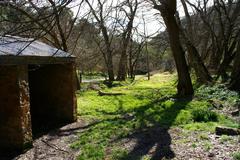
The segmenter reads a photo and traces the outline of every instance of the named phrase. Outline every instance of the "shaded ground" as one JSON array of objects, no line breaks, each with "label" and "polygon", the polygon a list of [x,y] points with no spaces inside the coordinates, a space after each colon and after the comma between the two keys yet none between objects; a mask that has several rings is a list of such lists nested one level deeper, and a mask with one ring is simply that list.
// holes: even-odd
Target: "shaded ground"
[{"label": "shaded ground", "polygon": [[[25,153],[14,158],[16,160],[70,160],[75,159],[75,157],[79,154],[77,150],[74,150],[70,148],[70,144],[77,138],[76,134],[83,131],[86,127],[88,127],[86,123],[83,121],[79,119],[78,122],[71,124],[65,126],[59,129],[55,130],[52,131],[45,135],[35,140],[33,144],[33,148],[29,150]],[[1,160],[5,158],[0,158]]]},{"label": "shaded ground", "polygon": [[[158,160],[163,158],[184,160],[188,159],[201,159],[208,160],[206,159],[219,160],[232,160],[232,153],[235,152],[240,151],[238,136],[225,138],[217,136],[213,134],[201,131],[197,132],[193,132],[185,131],[180,128],[172,128],[168,130],[161,128],[152,128],[146,131],[139,132],[122,139],[112,141],[113,145],[117,145],[130,152],[124,157],[118,159],[134,160],[141,159],[143,156],[147,159],[154,159]],[[34,142],[34,147],[25,153],[13,159],[16,160],[70,160],[75,159],[80,152],[69,147],[72,142],[76,140],[77,136],[76,134],[82,132],[86,129],[91,128],[92,125],[88,125],[81,120],[77,122],[63,127],[58,130],[53,131],[48,134],[41,137]],[[107,148],[105,152],[112,152],[112,148]],[[103,159],[113,159],[107,156]],[[0,159],[5,160],[2,156]]]},{"label": "shaded ground", "polygon": [[210,133],[202,132],[186,132],[179,128],[173,128],[168,131],[168,133],[159,127],[148,132],[142,133],[137,134],[132,137],[127,138],[122,140],[116,144],[130,151],[125,157],[119,159],[133,160],[148,159],[154,160],[167,159],[188,160],[192,159],[193,160],[199,159],[206,160],[233,160],[232,154],[240,151],[238,136],[232,137],[228,137],[228,140],[223,140],[223,138]]}]

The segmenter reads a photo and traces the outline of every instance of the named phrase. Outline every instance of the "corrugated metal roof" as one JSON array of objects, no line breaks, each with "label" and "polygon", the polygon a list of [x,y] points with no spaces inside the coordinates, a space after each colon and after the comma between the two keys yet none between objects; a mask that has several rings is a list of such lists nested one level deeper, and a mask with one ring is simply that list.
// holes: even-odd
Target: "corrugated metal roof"
[{"label": "corrugated metal roof", "polygon": [[51,57],[73,57],[68,53],[50,46],[46,44],[36,40],[29,38],[22,38],[14,36],[3,36],[5,37],[0,37],[0,56],[32,56]]}]

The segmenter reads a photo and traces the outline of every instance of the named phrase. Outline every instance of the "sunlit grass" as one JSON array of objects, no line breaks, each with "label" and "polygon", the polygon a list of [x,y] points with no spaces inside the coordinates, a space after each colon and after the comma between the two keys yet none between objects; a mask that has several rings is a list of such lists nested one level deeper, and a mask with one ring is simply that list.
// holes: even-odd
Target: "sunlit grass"
[{"label": "sunlit grass", "polygon": [[[83,119],[87,121],[92,125],[84,131],[79,134],[79,139],[70,146],[75,149],[80,149],[80,154],[78,159],[99,160],[104,159],[106,156],[111,159],[119,159],[115,157],[124,157],[129,152],[119,146],[114,145],[113,140],[119,139],[127,137],[135,132],[157,126],[167,128],[176,127],[180,127],[186,130],[193,131],[207,131],[214,132],[215,127],[218,125],[223,125],[232,127],[236,127],[238,124],[223,116],[211,111],[211,105],[204,99],[199,100],[195,99],[191,100],[187,99],[178,100],[173,97],[176,92],[176,74],[164,74],[158,74],[153,76],[150,81],[147,81],[145,77],[140,76],[136,78],[136,81],[114,82],[116,87],[110,88],[105,87],[104,92],[118,92],[124,94],[119,96],[99,96],[97,91],[86,91],[78,93],[78,115]],[[113,151],[107,151],[108,148],[113,148]]]}]

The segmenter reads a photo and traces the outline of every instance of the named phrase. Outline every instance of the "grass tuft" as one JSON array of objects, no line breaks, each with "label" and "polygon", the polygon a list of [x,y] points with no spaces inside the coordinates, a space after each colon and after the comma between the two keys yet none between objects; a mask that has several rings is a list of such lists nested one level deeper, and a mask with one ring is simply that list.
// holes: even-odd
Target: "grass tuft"
[{"label": "grass tuft", "polygon": [[237,152],[233,154],[233,159],[236,160],[240,160],[240,152]]}]

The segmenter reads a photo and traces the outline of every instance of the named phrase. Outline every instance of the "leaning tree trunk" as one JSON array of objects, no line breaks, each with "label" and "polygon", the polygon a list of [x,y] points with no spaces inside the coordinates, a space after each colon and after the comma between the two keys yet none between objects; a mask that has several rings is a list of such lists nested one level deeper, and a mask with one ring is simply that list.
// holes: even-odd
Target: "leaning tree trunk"
[{"label": "leaning tree trunk", "polygon": [[195,72],[197,77],[197,81],[202,84],[207,84],[212,82],[212,78],[209,73],[200,56],[196,48],[196,47],[191,44],[187,44],[187,49],[189,56],[190,61],[193,68]]},{"label": "leaning tree trunk", "polygon": [[197,78],[197,82],[201,84],[208,84],[212,82],[212,78],[202,59],[197,49],[196,48],[188,38],[183,31],[181,32],[184,39],[184,42],[183,42],[186,46],[188,54],[190,66],[194,69]]},{"label": "leaning tree trunk", "polygon": [[207,84],[211,82],[212,82],[212,78],[209,73],[198,51],[194,44],[194,32],[191,17],[188,11],[188,9],[185,0],[181,0],[184,9],[186,20],[186,24],[187,22],[186,29],[187,27],[187,31],[186,33],[181,23],[181,21],[178,15],[176,17],[178,21],[181,34],[183,38],[183,42],[186,46],[188,52],[189,62],[190,60],[190,65],[194,70],[197,78],[197,82],[201,84]]},{"label": "leaning tree trunk", "polygon": [[174,1],[166,1],[159,6],[154,7],[160,11],[165,23],[169,35],[170,45],[174,58],[175,61],[178,74],[178,83],[177,87],[179,96],[184,96],[193,95],[193,93],[194,93],[192,84],[185,57],[185,54],[180,41],[180,36],[179,38],[180,32],[179,27],[175,18],[176,8],[176,1],[172,0]]}]

